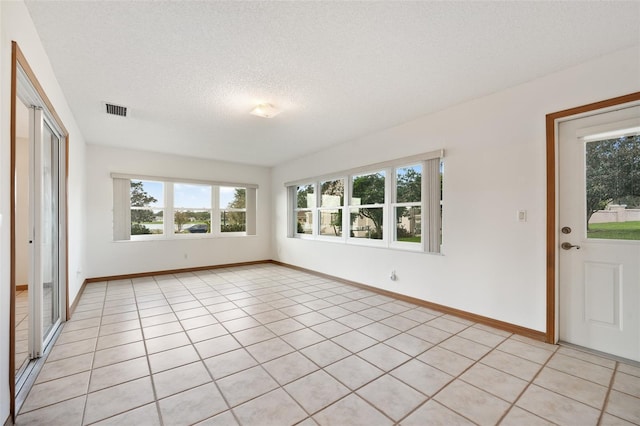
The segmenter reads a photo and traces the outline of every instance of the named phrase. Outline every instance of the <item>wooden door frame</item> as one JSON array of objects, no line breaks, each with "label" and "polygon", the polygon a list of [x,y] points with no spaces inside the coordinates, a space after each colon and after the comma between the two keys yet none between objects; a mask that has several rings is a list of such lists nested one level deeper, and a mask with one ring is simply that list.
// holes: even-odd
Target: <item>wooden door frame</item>
[{"label": "wooden door frame", "polygon": [[546,115],[546,147],[547,181],[547,209],[546,213],[547,225],[546,231],[547,247],[547,268],[546,291],[547,295],[546,342],[551,343],[556,343],[558,339],[558,327],[556,314],[558,309],[557,302],[558,285],[557,266],[558,233],[557,226],[558,209],[557,202],[558,163],[557,154],[557,130],[559,122],[566,118],[636,101],[640,101],[640,91],[629,94],[556,112]]},{"label": "wooden door frame", "polygon": [[11,201],[10,226],[11,231],[10,246],[10,308],[9,312],[10,318],[9,378],[10,400],[10,417],[15,423],[15,393],[16,387],[15,378],[15,308],[16,286],[16,269],[15,265],[16,253],[16,228],[15,213],[16,205],[15,201],[16,191],[16,139],[17,135],[16,120],[17,85],[18,65],[27,76],[31,84],[38,94],[61,131],[61,140],[63,147],[61,154],[65,156],[65,170],[59,175],[65,179],[63,193],[59,194],[59,198],[62,197],[64,204],[64,215],[62,219],[64,226],[64,282],[60,283],[65,288],[65,318],[69,319],[68,256],[68,187],[69,134],[19,47],[16,41],[12,41],[11,74],[10,138],[11,144],[11,184],[10,197]]}]

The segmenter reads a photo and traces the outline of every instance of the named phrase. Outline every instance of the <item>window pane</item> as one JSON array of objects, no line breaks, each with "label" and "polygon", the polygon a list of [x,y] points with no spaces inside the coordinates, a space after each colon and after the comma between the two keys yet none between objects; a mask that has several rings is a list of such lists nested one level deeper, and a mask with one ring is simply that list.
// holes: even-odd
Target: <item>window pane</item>
[{"label": "window pane", "polygon": [[153,209],[137,208],[131,207],[131,235],[163,234],[164,226],[163,215],[164,211],[161,209]]},{"label": "window pane", "polygon": [[383,204],[385,201],[385,174],[384,170],[379,172],[370,174],[355,176],[353,177],[351,205],[360,205]]},{"label": "window pane", "polygon": [[342,209],[323,209],[319,211],[320,217],[320,235],[333,236],[342,236]]},{"label": "window pane", "polygon": [[421,165],[416,165],[396,169],[396,188],[397,190],[396,195],[398,203],[421,202],[421,189],[422,167]]},{"label": "window pane", "polygon": [[246,232],[246,212],[242,211],[221,211],[221,224],[220,228],[221,232]]},{"label": "window pane", "polygon": [[223,209],[229,208],[240,209],[246,209],[246,188],[220,187],[220,200],[219,207]]},{"label": "window pane", "polygon": [[407,242],[413,242],[417,243],[421,242],[421,208],[418,206],[412,206],[410,207],[396,207],[396,241]]},{"label": "window pane", "polygon": [[356,238],[375,239],[383,239],[383,208],[350,208],[350,221],[351,225],[350,232],[350,237]]},{"label": "window pane", "polygon": [[312,212],[309,210],[301,210],[297,212],[297,225],[296,234],[312,234],[313,225]]},{"label": "window pane", "polygon": [[314,188],[312,184],[300,186],[297,187],[297,208],[311,208],[315,207],[316,202],[315,204]]},{"label": "window pane", "polygon": [[174,212],[174,232],[186,234],[195,233],[210,233],[211,231],[210,227],[211,223],[211,210],[201,210],[181,209]]},{"label": "window pane", "polygon": [[339,178],[338,180],[326,181],[321,183],[321,207],[338,207],[343,205],[344,191],[344,180]]},{"label": "window pane", "polygon": [[211,185],[200,185],[192,184],[174,183],[174,200],[173,205],[177,208],[202,209],[211,209]]},{"label": "window pane", "polygon": [[131,235],[159,234],[163,234],[163,218],[164,188],[162,182],[134,180],[131,180],[130,186],[131,202]]},{"label": "window pane", "polygon": [[640,134],[612,139],[586,143],[586,206],[587,230],[588,238],[634,240],[640,240]]}]

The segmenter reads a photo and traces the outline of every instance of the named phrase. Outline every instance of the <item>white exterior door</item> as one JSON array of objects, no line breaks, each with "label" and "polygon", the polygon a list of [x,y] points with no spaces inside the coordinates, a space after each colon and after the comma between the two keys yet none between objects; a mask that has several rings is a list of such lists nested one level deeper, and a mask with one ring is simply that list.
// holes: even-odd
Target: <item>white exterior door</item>
[{"label": "white exterior door", "polygon": [[560,340],[640,362],[640,135],[640,106],[622,105],[609,112],[597,111],[586,117],[574,118],[560,123],[558,127],[558,142],[559,270],[559,334]]}]

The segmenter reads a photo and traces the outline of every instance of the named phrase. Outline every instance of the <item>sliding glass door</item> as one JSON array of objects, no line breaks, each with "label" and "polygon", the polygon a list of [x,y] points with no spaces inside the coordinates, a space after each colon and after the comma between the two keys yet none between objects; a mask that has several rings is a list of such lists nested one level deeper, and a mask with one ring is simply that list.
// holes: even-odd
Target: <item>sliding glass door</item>
[{"label": "sliding glass door", "polygon": [[59,254],[61,250],[59,234],[60,202],[60,136],[49,123],[41,108],[30,107],[30,143],[31,147],[30,170],[31,179],[30,204],[30,233],[29,237],[31,262],[29,284],[30,314],[30,335],[29,350],[31,359],[40,357],[61,321]]}]

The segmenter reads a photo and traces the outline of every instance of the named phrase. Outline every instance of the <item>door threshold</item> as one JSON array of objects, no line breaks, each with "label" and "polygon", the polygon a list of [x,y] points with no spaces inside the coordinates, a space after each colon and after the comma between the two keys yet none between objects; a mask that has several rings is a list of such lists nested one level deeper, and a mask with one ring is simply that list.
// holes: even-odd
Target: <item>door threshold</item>
[{"label": "door threshold", "polygon": [[40,358],[29,360],[26,366],[22,366],[24,370],[20,376],[20,379],[16,382],[15,391],[15,412],[17,417],[30,391],[33,386],[49,355],[63,328],[64,323],[61,323],[57,328],[52,337],[43,354]]},{"label": "door threshold", "polygon": [[557,345],[563,346],[580,351],[612,360],[636,367],[640,368],[640,362],[626,358],[618,356],[604,352],[592,349],[567,342],[563,341],[559,341]]}]

